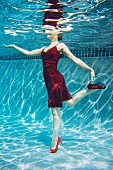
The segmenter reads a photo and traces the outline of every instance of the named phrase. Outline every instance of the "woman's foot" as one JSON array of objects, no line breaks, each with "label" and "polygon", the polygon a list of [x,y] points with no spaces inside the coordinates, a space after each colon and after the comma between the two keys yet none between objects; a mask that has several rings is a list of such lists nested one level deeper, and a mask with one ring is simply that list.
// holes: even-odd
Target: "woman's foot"
[{"label": "woman's foot", "polygon": [[53,153],[57,152],[58,148],[58,146],[61,142],[61,138],[58,136],[57,144],[55,149],[50,149],[49,153]]},{"label": "woman's foot", "polygon": [[105,89],[106,87],[103,83],[99,82],[94,84],[90,83],[87,85],[88,89]]}]

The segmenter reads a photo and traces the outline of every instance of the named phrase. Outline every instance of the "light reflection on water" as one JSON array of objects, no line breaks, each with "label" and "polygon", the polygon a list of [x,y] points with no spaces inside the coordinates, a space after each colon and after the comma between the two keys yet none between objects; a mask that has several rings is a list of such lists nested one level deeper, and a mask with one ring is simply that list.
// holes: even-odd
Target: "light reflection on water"
[{"label": "light reflection on water", "polygon": [[[1,28],[1,42],[0,49],[1,53],[0,58],[7,54],[11,56],[15,52],[4,48],[3,44],[9,44],[13,43],[26,49],[31,50],[42,47],[43,46],[47,46],[48,42],[44,33],[44,30],[52,24],[58,28],[62,32],[64,32],[63,41],[64,43],[68,44],[69,48],[72,48],[71,44],[74,44],[74,46],[83,47],[103,47],[111,45],[112,49],[112,41],[113,43],[112,36],[113,31],[112,20],[112,12],[113,2],[109,0],[108,1],[102,0],[98,0],[69,1],[65,0],[55,4],[51,8],[51,3],[46,3],[52,0],[44,1],[37,1],[29,2],[25,0],[18,2],[14,0],[8,0],[7,2],[3,1],[1,4],[2,20]],[[46,16],[49,11],[49,17]],[[52,17],[50,17],[50,12],[51,14]]]},{"label": "light reflection on water", "polygon": [[[61,110],[62,116],[62,122],[60,132],[63,142],[56,154],[52,155],[48,153],[50,145],[52,132],[52,118],[51,113],[47,107],[47,95],[44,82],[42,75],[42,65],[41,60],[0,61],[0,66],[1,70],[0,75],[0,125],[0,169],[3,170],[25,170],[51,170],[56,169],[65,170],[94,170],[98,169],[103,170],[109,170],[113,169],[113,149],[112,145],[113,141],[113,109],[112,105],[113,101],[113,79],[113,69],[112,58],[107,58],[102,59],[84,58],[84,61],[94,68],[96,72],[96,81],[102,81],[107,85],[107,89],[104,91],[99,91],[86,97],[73,108],[67,107],[64,103],[64,106]],[[64,31],[71,30],[65,40],[66,41],[73,44],[73,48],[75,48],[75,44],[80,46],[101,45],[110,44],[112,41],[112,1],[98,0],[81,1],[63,0],[58,4],[63,7],[62,9],[62,15],[57,22],[57,26]],[[5,1],[1,4],[3,28],[2,42],[20,44],[24,47],[31,48],[41,46],[48,43],[43,37],[43,21],[45,12],[50,11],[50,6],[44,1],[37,1],[29,2],[25,0],[21,1],[11,0],[7,0],[7,4]],[[85,88],[89,80],[88,73],[77,67],[67,59],[62,59],[59,65],[59,69],[64,75],[69,91],[73,94],[79,90]],[[14,51],[10,51],[1,50],[1,54],[10,56],[11,52],[14,54]]]},{"label": "light reflection on water", "polygon": [[[105,24],[105,20],[103,20],[106,16],[106,11],[110,13],[110,9],[104,6],[102,8],[98,7],[100,5],[105,3],[103,2],[107,2],[104,0],[99,0],[97,1],[93,0],[85,1],[87,0],[82,1],[82,2],[78,0],[76,1],[57,1],[53,2],[54,6],[52,8],[51,1],[35,1],[29,2],[25,1],[21,1],[17,3],[16,1],[11,1],[11,0],[7,2],[4,12],[3,10],[5,21],[7,17],[7,20],[4,25],[4,30],[6,34],[9,34],[13,36],[19,36],[17,35],[28,33],[24,31],[28,31],[32,30],[38,33],[43,33],[42,27],[43,21],[43,19],[45,12],[49,11],[53,12],[54,10],[58,16],[58,12],[57,9],[61,11],[62,12],[62,16],[58,20],[58,27],[60,28],[64,28],[63,31],[67,31],[67,25],[70,29],[75,29],[76,31],[76,27],[79,23],[81,25],[83,22],[84,26],[88,24],[89,26],[93,25],[98,24],[98,20],[102,20]],[[9,8],[11,12],[9,14]]]}]

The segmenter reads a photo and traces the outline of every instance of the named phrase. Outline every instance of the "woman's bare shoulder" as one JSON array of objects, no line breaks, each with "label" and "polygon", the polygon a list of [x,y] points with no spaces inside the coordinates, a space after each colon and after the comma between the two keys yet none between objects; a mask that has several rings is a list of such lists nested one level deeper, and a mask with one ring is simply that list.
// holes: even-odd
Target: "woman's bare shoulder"
[{"label": "woman's bare shoulder", "polygon": [[63,43],[64,42],[60,43],[60,46],[65,47],[63,46],[67,46]]},{"label": "woman's bare shoulder", "polygon": [[60,50],[62,50],[67,47],[64,43],[59,43]]}]

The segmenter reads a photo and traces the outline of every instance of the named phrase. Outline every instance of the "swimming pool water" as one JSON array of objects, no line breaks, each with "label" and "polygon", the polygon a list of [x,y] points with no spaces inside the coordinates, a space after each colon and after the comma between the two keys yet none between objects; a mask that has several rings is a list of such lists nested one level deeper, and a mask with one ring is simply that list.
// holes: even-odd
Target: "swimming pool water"
[{"label": "swimming pool water", "polygon": [[[0,61],[0,66],[1,70],[0,75],[0,90],[1,88],[0,98],[0,170],[77,170],[113,170],[113,103],[113,57],[107,57],[105,58],[84,58],[83,61],[84,61],[95,70],[96,76],[96,82],[101,81],[106,84],[107,88],[104,90],[99,90],[87,96],[76,105],[73,107],[69,107],[64,104],[62,110],[61,108],[62,121],[59,134],[62,139],[62,145],[60,145],[57,153],[53,154],[49,153],[52,131],[52,116],[50,111],[47,107],[47,95],[42,72],[42,62],[40,59],[36,60],[14,60]],[[68,89],[72,95],[82,89],[87,87],[85,86],[89,81],[89,73],[76,65],[67,58],[62,58],[59,62],[58,68],[65,78]]]},{"label": "swimming pool water", "polygon": [[[47,5],[52,1],[41,0],[32,2],[25,0],[20,1],[12,0],[0,0],[1,13],[0,18],[1,18],[0,29],[1,40],[0,47],[0,131],[0,170],[113,170],[113,84],[113,16],[113,2],[109,0],[75,0],[61,0],[57,5],[55,0],[53,9],[55,8],[63,14],[59,18],[58,27],[64,29],[68,28],[73,30],[64,32],[63,42],[67,44],[69,48],[75,56],[79,57],[95,70],[96,74],[96,78],[95,82],[100,81],[106,84],[107,88],[104,90],[99,90],[81,100],[78,104],[73,107],[69,107],[64,104],[61,110],[62,121],[59,134],[62,139],[62,145],[60,145],[57,153],[53,154],[49,154],[52,132],[52,117],[51,112],[47,106],[47,94],[44,82],[42,70],[42,61],[36,56],[30,60],[23,60],[28,58],[14,50],[4,48],[3,44],[10,44],[12,43],[26,49],[31,50],[49,45],[42,27],[46,18],[45,16],[51,5]],[[87,88],[86,86],[90,79],[88,72],[79,67],[74,65],[68,58],[62,58],[59,63],[58,67],[65,78],[68,89],[72,95],[82,89]]]}]

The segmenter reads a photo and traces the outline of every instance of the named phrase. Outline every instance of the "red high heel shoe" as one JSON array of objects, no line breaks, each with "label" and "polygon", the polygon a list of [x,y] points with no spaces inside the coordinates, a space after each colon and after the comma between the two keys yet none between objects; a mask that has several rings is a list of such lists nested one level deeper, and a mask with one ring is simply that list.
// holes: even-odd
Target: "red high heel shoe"
[{"label": "red high heel shoe", "polygon": [[61,142],[61,138],[58,136],[57,144],[55,149],[50,149],[49,153],[53,153],[57,152],[58,148],[58,146]]},{"label": "red high heel shoe", "polygon": [[90,83],[87,85],[88,89],[105,89],[106,87],[103,83],[99,82],[98,83],[92,84]]}]

